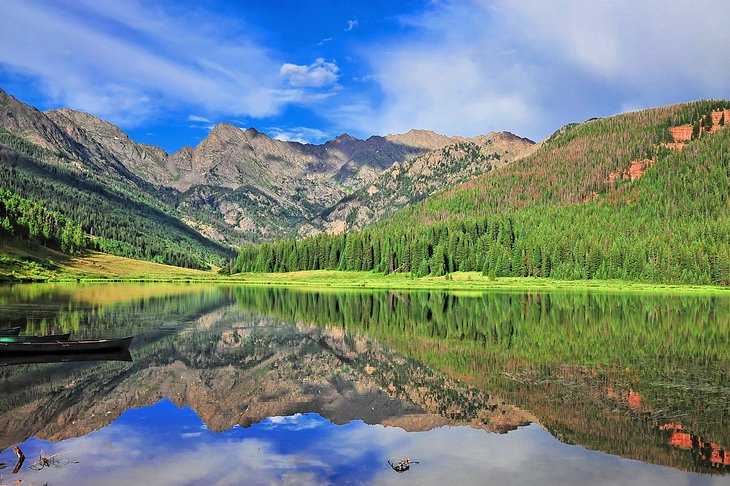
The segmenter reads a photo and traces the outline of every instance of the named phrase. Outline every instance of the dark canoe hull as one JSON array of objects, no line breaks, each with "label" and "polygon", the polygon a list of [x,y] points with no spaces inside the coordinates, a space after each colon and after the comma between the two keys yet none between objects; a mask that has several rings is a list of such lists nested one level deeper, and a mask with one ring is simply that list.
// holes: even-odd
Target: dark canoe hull
[{"label": "dark canoe hull", "polygon": [[69,341],[41,342],[30,342],[10,343],[0,342],[0,356],[18,354],[69,354],[78,353],[97,352],[128,349],[133,337],[124,337],[126,338],[112,339]]},{"label": "dark canoe hull", "polygon": [[0,336],[0,342],[18,343],[25,342],[47,342],[68,341],[70,338],[70,333],[63,334],[40,336]]},{"label": "dark canoe hull", "polygon": [[5,366],[47,363],[81,362],[90,361],[121,361],[132,362],[132,357],[128,349],[116,349],[109,351],[95,352],[91,351],[87,352],[67,353],[44,353],[38,354],[28,353],[0,354],[0,367]]},{"label": "dark canoe hull", "polygon": [[20,326],[15,327],[5,328],[0,329],[0,336],[15,336],[19,335],[20,331]]}]

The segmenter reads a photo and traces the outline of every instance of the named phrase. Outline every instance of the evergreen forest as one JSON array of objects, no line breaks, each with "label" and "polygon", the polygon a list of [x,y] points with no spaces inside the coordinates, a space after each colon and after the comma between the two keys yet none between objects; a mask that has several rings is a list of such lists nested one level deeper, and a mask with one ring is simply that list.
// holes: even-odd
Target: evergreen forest
[{"label": "evergreen forest", "polygon": [[[298,241],[294,239],[242,248],[234,264],[234,272],[281,272],[322,269],[390,272],[409,272],[416,276],[441,276],[457,271],[479,271],[490,276],[533,276],[563,279],[620,279],[652,282],[730,285],[730,131],[702,134],[682,150],[671,150],[662,144],[670,142],[669,127],[705,120],[711,111],[728,107],[726,101],[703,101],[619,115],[566,127],[549,137],[533,155],[470,181],[442,191],[362,231],[338,235],[322,235]],[[634,160],[644,161],[644,173],[639,177],[610,177],[628,170]]]}]

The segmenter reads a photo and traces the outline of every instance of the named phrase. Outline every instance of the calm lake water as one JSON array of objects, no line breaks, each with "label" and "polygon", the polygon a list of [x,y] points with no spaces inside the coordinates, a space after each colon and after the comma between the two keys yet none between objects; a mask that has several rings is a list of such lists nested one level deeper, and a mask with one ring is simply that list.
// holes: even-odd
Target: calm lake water
[{"label": "calm lake water", "polygon": [[[0,484],[66,485],[202,484],[730,484],[730,296],[677,296],[562,292],[321,292],[231,286],[111,284],[37,284],[0,287],[0,327],[23,325],[25,334],[72,333],[77,339],[133,335],[132,361],[14,364],[0,358]],[[387,464],[407,458],[415,464],[400,474]],[[27,458],[17,469],[13,445],[18,445]]]}]

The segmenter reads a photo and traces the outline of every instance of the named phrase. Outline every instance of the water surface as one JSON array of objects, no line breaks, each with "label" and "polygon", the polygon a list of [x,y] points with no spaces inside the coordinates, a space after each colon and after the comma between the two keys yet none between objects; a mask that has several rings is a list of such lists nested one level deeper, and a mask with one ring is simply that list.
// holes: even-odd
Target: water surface
[{"label": "water surface", "polygon": [[[0,287],[0,325],[23,325],[27,334],[73,332],[78,338],[135,335],[132,363],[115,361],[1,366],[0,374],[0,482],[18,479],[39,484],[274,484],[442,484],[450,480],[465,484],[497,483],[598,484],[730,484],[730,379],[730,296],[683,296],[558,292],[318,292],[268,288],[153,284],[37,284]],[[394,472],[386,461],[407,458],[419,462],[403,473]],[[14,443],[28,456],[16,474]],[[58,453],[45,468],[36,459]]]}]

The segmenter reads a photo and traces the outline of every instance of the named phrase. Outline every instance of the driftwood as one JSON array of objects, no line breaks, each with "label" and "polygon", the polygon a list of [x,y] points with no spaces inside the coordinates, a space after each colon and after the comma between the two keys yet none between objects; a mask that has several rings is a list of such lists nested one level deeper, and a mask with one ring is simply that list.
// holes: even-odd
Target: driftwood
[{"label": "driftwood", "polygon": [[412,461],[408,458],[401,459],[397,458],[397,459],[387,461],[393,470],[399,473],[403,473],[409,470],[412,464],[419,464],[419,461]]},{"label": "driftwood", "polygon": [[18,461],[12,472],[13,474],[17,474],[20,470],[25,460],[25,456],[21,450],[18,446],[13,446],[13,450],[16,454],[18,458]]},{"label": "driftwood", "polygon": [[70,464],[77,464],[78,462],[74,461],[74,462],[64,459],[57,459],[58,456],[65,453],[65,451],[59,452],[50,456],[44,456],[42,449],[39,455],[39,459],[32,464],[30,468],[37,471],[41,470],[45,468],[54,467],[62,467],[66,466]]}]

